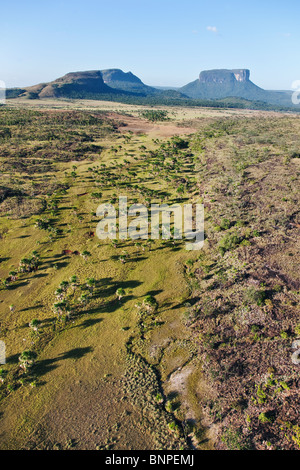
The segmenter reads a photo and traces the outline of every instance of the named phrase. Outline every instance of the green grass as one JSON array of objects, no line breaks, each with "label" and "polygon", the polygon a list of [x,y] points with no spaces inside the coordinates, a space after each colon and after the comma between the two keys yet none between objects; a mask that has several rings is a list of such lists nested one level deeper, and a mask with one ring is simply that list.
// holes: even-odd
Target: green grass
[{"label": "green grass", "polygon": [[[3,280],[13,268],[17,270],[20,259],[30,257],[33,250],[38,252],[40,264],[36,272],[19,273],[17,279],[1,291],[1,321],[8,354],[8,376],[2,386],[3,427],[6,431],[1,444],[2,448],[17,448],[21,446],[39,446],[38,424],[42,415],[44,427],[52,414],[65,415],[66,400],[71,400],[75,410],[82,406],[79,390],[67,391],[79,382],[82,388],[93,386],[96,390],[98,381],[120,381],[127,368],[126,344],[130,336],[134,336],[133,354],[147,356],[147,350],[155,340],[150,337],[155,331],[164,340],[170,332],[177,337],[181,336],[181,308],[176,308],[188,294],[183,271],[179,268],[188,254],[181,245],[156,241],[151,246],[138,247],[132,240],[122,241],[115,249],[110,242],[87,237],[87,233],[96,229],[97,219],[94,215],[99,202],[108,202],[125,192],[132,203],[136,197],[143,203],[147,195],[159,202],[163,193],[167,194],[167,200],[176,198],[176,182],[179,176],[176,163],[174,171],[167,166],[161,174],[158,170],[165,152],[171,155],[168,141],[162,154],[149,138],[114,134],[111,121],[102,116],[96,118],[86,113],[51,114],[32,111],[15,112],[5,109],[2,119],[13,130],[11,140],[3,144],[16,160],[15,180],[10,182],[10,187],[19,188],[22,195],[18,202],[18,208],[22,200],[32,208],[32,201],[42,199],[45,203],[41,212],[15,215],[11,209],[12,198],[5,199],[1,220],[2,238],[0,275]],[[149,406],[149,417],[154,412],[152,436],[154,446],[176,448],[186,445],[178,433],[170,434],[167,423],[173,418],[159,406],[160,419]],[[68,127],[67,143],[72,143],[72,136],[87,134],[102,150],[76,158],[77,137],[75,137],[75,154],[69,152],[66,159],[61,136]],[[154,296],[158,304],[158,310],[143,335],[144,341],[140,336],[136,303],[148,296]],[[53,311],[57,287],[76,274],[79,283],[74,292],[70,286],[65,294],[71,317],[65,320]],[[35,162],[30,167],[33,134],[35,146],[39,142],[52,165],[46,173],[42,163]],[[64,433],[58,430],[58,421],[53,420],[47,438],[47,446],[55,446],[54,437],[61,443],[68,442],[71,422]],[[130,447],[135,440],[141,445],[143,438],[133,437],[135,425],[129,413],[125,424],[127,431],[116,445]],[[18,357],[26,348],[37,352],[37,358],[26,374],[19,372]],[[104,416],[111,421],[116,413],[114,393],[119,394],[122,387],[114,385],[105,400]],[[87,304],[78,302],[82,292],[87,292],[86,280],[93,278],[96,282],[92,297],[87,296]],[[17,141],[22,143],[28,164],[19,168],[20,158],[14,154],[14,145]],[[96,445],[94,438],[88,435],[78,446],[87,447]],[[184,160],[182,170],[188,177],[187,157],[176,150],[177,158]],[[63,250],[91,253],[86,259],[77,255],[63,255]],[[155,153],[143,158],[139,149],[142,144]],[[167,421],[157,437],[154,433],[154,427],[163,419]],[[34,334],[29,324],[34,318],[39,321],[38,333]],[[89,397],[89,414],[96,405],[97,394]],[[11,170],[6,157],[1,162],[7,175]],[[174,183],[166,184],[164,177],[174,172]],[[26,172],[34,173],[34,190],[30,189],[32,180],[28,180]],[[127,163],[122,163],[128,146],[134,157],[126,157]],[[134,412],[139,416],[145,405],[144,400]],[[119,301],[116,297],[117,289],[123,289],[124,294]],[[160,387],[160,372],[157,371],[155,387]],[[126,252],[125,265],[117,259]],[[19,132],[20,119],[28,124]],[[80,418],[89,422],[89,415],[86,411]],[[130,405],[126,404],[121,407],[123,414]],[[100,431],[100,443],[104,438],[104,432]],[[148,396],[149,405],[155,398]],[[50,135],[54,136],[51,142],[46,136]],[[111,151],[119,144],[117,152]]]}]

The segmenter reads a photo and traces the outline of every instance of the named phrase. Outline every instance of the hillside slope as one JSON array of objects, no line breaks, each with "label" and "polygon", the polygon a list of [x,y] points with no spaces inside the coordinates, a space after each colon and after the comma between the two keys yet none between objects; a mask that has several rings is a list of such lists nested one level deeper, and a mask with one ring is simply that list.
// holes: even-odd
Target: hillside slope
[{"label": "hillside slope", "polygon": [[85,99],[119,99],[120,101],[128,99],[139,99],[148,98],[158,100],[169,100],[186,98],[186,96],[175,90],[160,90],[146,85],[136,76],[130,72],[126,73],[119,69],[109,69],[101,71],[97,70],[93,71],[71,72],[51,82],[38,84],[33,86],[21,88],[7,89],[7,98],[12,98],[23,97],[33,99],[58,98]]},{"label": "hillside slope", "polygon": [[114,94],[117,92],[104,83],[102,75],[100,71],[86,71],[82,72],[71,72],[51,82],[41,84],[26,88],[27,93],[35,95],[39,98],[47,98],[70,97],[77,95],[87,95],[91,94],[95,95],[108,94]]},{"label": "hillside slope", "polygon": [[126,73],[119,69],[108,69],[104,70],[100,70],[105,84],[112,88],[124,91],[146,95],[150,95],[159,93],[159,91],[152,87],[146,85],[136,76],[130,72]]}]

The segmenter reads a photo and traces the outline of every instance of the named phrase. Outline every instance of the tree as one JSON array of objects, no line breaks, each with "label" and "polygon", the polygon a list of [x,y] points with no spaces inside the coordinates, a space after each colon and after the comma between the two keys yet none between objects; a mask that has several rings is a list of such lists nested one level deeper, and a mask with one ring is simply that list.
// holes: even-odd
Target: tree
[{"label": "tree", "polygon": [[87,303],[88,299],[88,295],[85,293],[83,293],[79,299],[80,303],[85,304]]},{"label": "tree", "polygon": [[126,255],[122,254],[124,255],[120,255],[119,258],[119,259],[123,265],[126,261]]},{"label": "tree", "polygon": [[55,312],[59,317],[63,315],[66,312],[67,308],[67,302],[65,301],[60,301],[62,302],[58,302],[53,305],[53,309]]},{"label": "tree", "polygon": [[90,278],[86,280],[86,285],[91,293],[92,293],[94,289],[96,284],[96,280],[94,278]]},{"label": "tree", "polygon": [[34,332],[38,333],[38,326],[40,322],[38,321],[40,320],[34,319],[29,323],[29,326]]},{"label": "tree", "polygon": [[62,281],[59,286],[60,289],[64,292],[66,292],[68,288],[69,284],[69,282],[67,281]]},{"label": "tree", "polygon": [[17,272],[15,271],[10,271],[9,274],[10,277],[12,282],[16,281],[17,279]]},{"label": "tree", "polygon": [[118,300],[121,300],[122,296],[123,298],[125,294],[125,290],[122,288],[118,288],[116,292],[116,296],[118,297]]},{"label": "tree", "polygon": [[156,297],[150,296],[152,295],[148,295],[144,298],[143,303],[143,307],[144,307],[149,311],[156,311],[158,307],[158,303],[155,298]]},{"label": "tree", "polygon": [[63,289],[59,288],[55,291],[55,293],[56,299],[59,300],[63,300],[64,296],[64,292]]},{"label": "tree", "polygon": [[91,256],[91,253],[89,251],[85,250],[84,250],[81,255],[86,261],[87,259],[87,258]]},{"label": "tree", "polygon": [[36,357],[36,353],[34,351],[28,350],[24,350],[19,357],[20,366],[26,373],[28,369],[29,368],[33,365],[33,364]]},{"label": "tree", "polygon": [[73,275],[70,279],[70,283],[73,290],[74,292],[75,290],[79,283],[78,284],[78,279],[76,275]]}]

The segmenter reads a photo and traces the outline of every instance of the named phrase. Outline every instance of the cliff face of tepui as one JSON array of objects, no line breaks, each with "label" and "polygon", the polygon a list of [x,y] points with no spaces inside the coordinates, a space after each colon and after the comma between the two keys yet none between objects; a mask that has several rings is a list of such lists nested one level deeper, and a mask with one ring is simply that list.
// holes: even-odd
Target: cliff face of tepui
[{"label": "cliff face of tepui", "polygon": [[199,76],[199,83],[204,83],[208,84],[215,83],[221,85],[227,83],[233,84],[236,82],[250,82],[249,78],[250,76],[250,70],[246,69],[224,70],[219,70],[202,71]]},{"label": "cliff face of tepui", "polygon": [[101,70],[102,76],[105,84],[112,88],[128,92],[136,93],[146,95],[159,93],[159,90],[152,87],[146,85],[135,75],[131,72],[126,73],[119,69],[108,69],[104,70]]}]

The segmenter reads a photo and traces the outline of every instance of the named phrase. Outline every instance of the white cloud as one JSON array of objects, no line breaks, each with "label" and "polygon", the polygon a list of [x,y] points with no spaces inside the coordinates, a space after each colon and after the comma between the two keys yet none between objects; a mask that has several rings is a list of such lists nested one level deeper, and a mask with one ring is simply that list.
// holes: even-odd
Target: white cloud
[{"label": "white cloud", "polygon": [[215,33],[219,32],[218,31],[216,26],[207,26],[207,27],[206,29],[211,32]]}]

